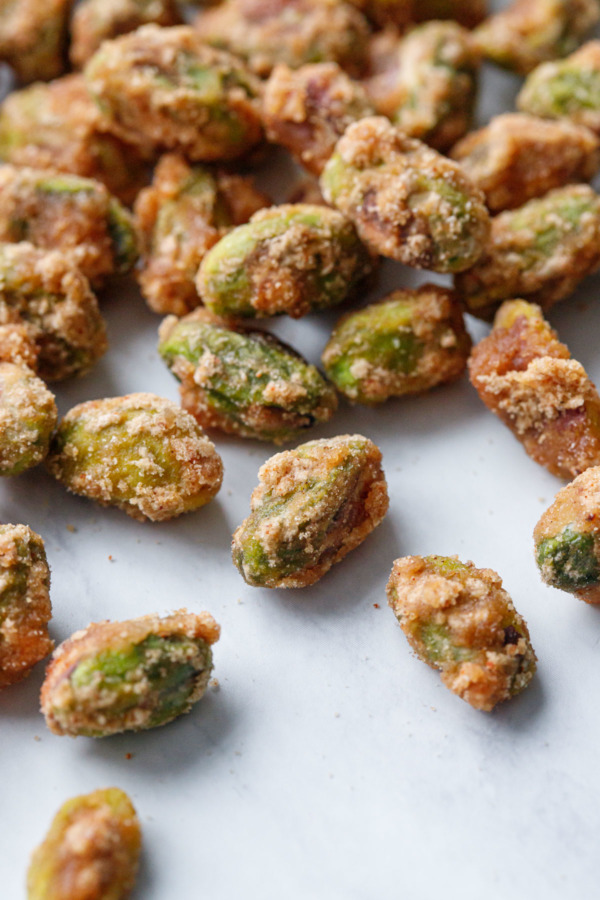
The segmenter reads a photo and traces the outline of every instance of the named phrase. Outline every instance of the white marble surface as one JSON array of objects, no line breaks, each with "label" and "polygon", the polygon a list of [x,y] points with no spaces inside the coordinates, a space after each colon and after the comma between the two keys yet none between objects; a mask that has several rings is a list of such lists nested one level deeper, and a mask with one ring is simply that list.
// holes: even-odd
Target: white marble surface
[{"label": "white marble surface", "polygon": [[[52,570],[53,636],[59,642],[92,620],[124,618],[183,606],[211,611],[223,627],[214,653],[219,690],[211,690],[189,716],[153,732],[102,740],[58,738],[48,732],[37,709],[43,664],[23,683],[0,693],[0,867],[2,900],[20,900],[30,851],[42,839],[54,813],[68,796],[115,784],[130,793],[142,821],[145,851],[135,900],[308,900],[433,900],[505,899],[513,895],[580,900],[597,895],[597,834],[600,827],[600,772],[597,762],[600,727],[594,699],[599,667],[600,612],[541,584],[533,561],[531,531],[561,483],[530,461],[514,438],[486,411],[466,380],[420,398],[393,402],[378,410],[343,407],[329,426],[313,432],[315,437],[360,430],[381,446],[392,499],[389,515],[369,540],[311,589],[284,592],[247,588],[229,560],[230,534],[246,514],[258,467],[273,452],[267,445],[216,438],[225,463],[225,483],[216,501],[200,512],[162,525],[141,524],[67,493],[40,469],[0,484],[0,520],[27,523],[44,537]],[[384,590],[393,559],[411,553],[453,554],[496,569],[528,623],[539,658],[539,673],[525,694],[488,715],[474,711],[442,687],[437,674],[415,659],[385,602]],[[103,299],[112,349],[90,377],[58,387],[60,412],[85,399],[146,389],[176,399],[176,384],[155,354],[157,318],[147,311],[134,288],[120,286]],[[598,276],[550,315],[553,326],[600,384]],[[337,313],[296,323],[279,321],[274,329],[316,362]],[[483,95],[482,116],[508,105],[516,81],[497,75]],[[417,283],[426,277],[389,264],[384,283],[391,287]],[[486,329],[470,319],[472,334],[479,337]]]}]

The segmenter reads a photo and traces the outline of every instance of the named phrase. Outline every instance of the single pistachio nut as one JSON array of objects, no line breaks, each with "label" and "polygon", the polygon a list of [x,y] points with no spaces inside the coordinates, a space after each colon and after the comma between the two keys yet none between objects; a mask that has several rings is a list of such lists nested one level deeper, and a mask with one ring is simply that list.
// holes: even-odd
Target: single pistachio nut
[{"label": "single pistachio nut", "polygon": [[61,76],[66,69],[67,55],[68,24],[71,8],[71,0],[48,0],[44,3],[39,0],[4,0],[0,5],[0,60],[9,64],[14,70],[18,80],[23,83],[38,81],[45,81]]},{"label": "single pistachio nut", "polygon": [[49,729],[57,735],[103,737],[126,731],[140,731],[166,724],[189,710],[204,695],[213,667],[211,645],[219,639],[220,628],[209,613],[193,614],[181,609],[169,616],[149,615],[121,622],[94,623],[74,635],[58,647],[47,670],[41,693],[41,707]]},{"label": "single pistachio nut", "polygon": [[235,228],[224,237],[204,256],[196,281],[198,291],[205,305],[217,315],[249,317],[265,317],[284,313],[295,318],[340,304],[373,268],[371,256],[361,242],[352,223],[336,210],[310,204],[288,204],[261,210],[253,215],[248,224]]},{"label": "single pistachio nut", "polygon": [[150,308],[156,313],[184,315],[201,304],[195,285],[195,278],[205,253],[233,227],[245,223],[259,209],[270,205],[269,199],[255,188],[250,178],[223,172],[215,172],[201,164],[191,165],[179,154],[164,154],[156,167],[152,185],[140,192],[135,205],[136,223],[143,243],[142,264],[138,277],[142,292]]},{"label": "single pistachio nut", "polygon": [[515,696],[528,686],[536,670],[536,659],[526,622],[516,610],[497,573],[490,569],[479,569],[471,562],[464,564],[455,557],[433,556],[410,556],[395,560],[387,587],[388,601],[410,645],[420,659],[440,672],[443,684],[477,710],[490,711],[500,702]]},{"label": "single pistachio nut", "polygon": [[47,455],[51,437],[57,422],[57,409],[54,396],[47,388],[44,382],[26,367],[7,362],[0,362],[0,476],[12,476],[17,475],[41,462]]},{"label": "single pistachio nut", "polygon": [[481,318],[490,319],[500,304],[507,299],[522,298],[540,305],[544,310],[573,293],[583,278],[597,270],[600,265],[600,196],[587,185],[569,185],[554,190],[542,197],[530,200],[520,208],[503,212],[493,218],[489,242],[483,255],[469,270],[455,276],[455,285],[469,312]]},{"label": "single pistachio nut", "polygon": [[88,280],[71,261],[58,251],[41,250],[26,242],[14,243],[0,243],[0,325],[21,324],[26,328],[38,351],[37,372],[45,380],[63,380],[69,377],[87,373],[107,349],[106,330],[95,296],[90,289]]},{"label": "single pistachio nut", "polygon": [[263,138],[259,110],[260,83],[236,57],[206,45],[194,29],[187,26],[164,28],[154,25],[147,25],[132,33],[104,43],[87,64],[84,72],[88,88],[114,133],[127,140],[160,149],[177,150],[193,161],[215,161],[236,159],[248,152]]},{"label": "single pistachio nut", "polygon": [[253,586],[275,588],[304,587],[315,583],[335,564],[361,543],[382,520],[388,508],[387,486],[381,467],[381,453],[372,441],[360,435],[343,435],[334,438],[312,441],[276,455],[266,462],[259,471],[259,484],[251,496],[251,514],[234,533],[232,549],[234,563],[247,583]]},{"label": "single pistachio nut", "polygon": [[170,317],[162,323],[159,333],[159,353],[180,383],[182,405],[202,426],[250,438],[281,443],[292,440],[314,425],[328,421],[338,407],[334,388],[326,381],[315,366],[311,365],[286,344],[266,332],[247,329],[239,324],[216,317],[207,310],[200,309],[181,319]]},{"label": "single pistachio nut", "polygon": [[490,225],[483,195],[470,181],[457,163],[447,159],[421,142],[407,137],[384,117],[370,117],[351,125],[338,143],[322,174],[320,182],[324,197],[353,221],[360,237],[372,251],[408,265],[444,273],[459,272],[472,267],[483,252],[488,236]]},{"label": "single pistachio nut", "polygon": [[379,302],[344,316],[337,324],[322,356],[325,372],[337,389],[352,401],[367,404],[383,403],[387,398],[422,392],[459,378],[465,370],[472,342],[465,328],[460,304],[455,294],[436,285],[428,284],[416,290],[398,290]]},{"label": "single pistachio nut", "polygon": [[126,900],[131,894],[137,874],[141,844],[141,830],[138,817],[129,797],[122,790],[113,787],[97,790],[89,794],[71,798],[63,804],[56,815],[44,840],[33,853],[27,876],[27,900]]},{"label": "single pistachio nut", "polygon": [[600,603],[600,466],[592,466],[559,491],[550,507],[543,513],[534,530],[535,557],[542,579],[546,584],[574,594],[586,602],[595,604]]},{"label": "single pistachio nut", "polygon": [[570,358],[570,353],[544,319],[540,307],[521,300],[505,301],[496,315],[491,333],[476,345],[469,360],[470,379],[484,404],[508,426],[530,457],[558,477],[571,479],[591,466],[600,466],[600,397],[581,364]]},{"label": "single pistachio nut", "polygon": [[49,591],[50,583],[50,573],[42,538],[25,525],[2,524],[0,528],[0,688],[16,683],[29,674],[33,666],[49,654],[55,646],[48,633],[48,626],[52,613]]},{"label": "single pistachio nut", "polygon": [[498,65],[522,75],[526,75],[542,62],[566,56],[574,51],[586,35],[600,20],[600,6],[596,0],[513,0],[507,7],[486,19],[474,30],[474,37],[483,54]]},{"label": "single pistachio nut", "polygon": [[221,486],[223,471],[221,458],[194,418],[171,401],[148,393],[135,393],[129,395],[85,402],[72,408],[59,423],[47,459],[48,470],[72,492],[92,499],[103,505],[116,506],[138,520],[162,521],[202,507],[215,497]]}]

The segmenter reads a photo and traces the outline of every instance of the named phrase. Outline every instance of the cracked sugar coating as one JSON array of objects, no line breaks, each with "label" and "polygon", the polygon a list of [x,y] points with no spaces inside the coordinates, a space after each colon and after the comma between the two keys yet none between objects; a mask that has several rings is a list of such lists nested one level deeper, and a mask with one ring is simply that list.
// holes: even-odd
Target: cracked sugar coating
[{"label": "cracked sugar coating", "polygon": [[24,83],[49,80],[62,74],[66,68],[68,24],[72,0],[4,0],[0,6],[0,60],[9,64],[14,70],[19,81]]},{"label": "cracked sugar coating", "polygon": [[597,0],[514,0],[506,8],[486,19],[474,32],[474,36],[484,55],[499,65],[525,76],[541,62],[565,56],[575,50],[588,31],[600,20],[600,7]]},{"label": "cracked sugar coating", "polygon": [[126,900],[131,894],[137,873],[141,843],[141,828],[136,812],[127,794],[114,786],[72,798],[64,803],[56,815],[43,842],[33,853],[27,876],[27,900]]},{"label": "cracked sugar coating", "polygon": [[159,331],[159,352],[181,385],[180,389],[182,406],[203,426],[246,437],[281,443],[292,440],[314,425],[328,421],[338,406],[334,388],[325,380],[316,367],[311,365],[290,347],[266,332],[248,329],[232,320],[219,319],[207,310],[200,309],[180,320],[170,317],[163,322]]},{"label": "cracked sugar coating", "polygon": [[57,172],[0,165],[0,242],[12,242],[27,241],[42,249],[61,251],[95,285],[100,285],[107,276],[126,273],[132,269],[138,257],[138,243],[131,214],[109,193],[104,185],[94,180]]},{"label": "cracked sugar coating", "polygon": [[7,362],[0,362],[0,476],[14,476],[40,463],[47,455],[51,436],[57,421],[57,409],[54,396],[47,388],[44,382],[28,368]]},{"label": "cracked sugar coating", "polygon": [[38,351],[37,373],[45,380],[62,380],[75,375],[86,374],[107,349],[105,324],[99,312],[96,297],[91,291],[87,280],[74,265],[59,252],[41,250],[26,242],[14,244],[0,243],[0,325],[20,324],[26,328]]},{"label": "cracked sugar coating", "polygon": [[50,574],[42,538],[25,525],[2,524],[0,528],[0,688],[19,682],[31,671],[32,667],[52,651],[54,644],[48,633],[48,626],[52,613],[49,594]]},{"label": "cracked sugar coating", "polygon": [[589,468],[557,493],[552,504],[543,514],[534,529],[535,557],[543,580],[546,584],[574,594],[585,602],[595,604],[600,603],[600,465]]},{"label": "cracked sugar coating", "polygon": [[244,155],[263,138],[258,101],[261,91],[261,84],[236,57],[205,45],[193,28],[185,26],[169,28],[147,25],[130,34],[105,42],[88,63],[84,72],[88,88],[115,134],[127,140],[160,149],[177,150],[193,161],[207,162],[236,159]]},{"label": "cracked sugar coating", "polygon": [[553,119],[567,117],[574,123],[586,126],[600,136],[600,41],[592,40],[583,45],[580,49],[563,60],[544,63],[534,69],[526,80],[516,100],[517,107],[527,113]]},{"label": "cracked sugar coating", "polygon": [[387,486],[381,467],[381,452],[371,441],[361,435],[343,435],[337,437],[313,441],[275,455],[259,469],[259,484],[251,496],[251,514],[233,534],[232,552],[234,563],[248,584],[259,587],[281,588],[302,587],[314,584],[335,564],[361,543],[382,520],[388,508]]},{"label": "cracked sugar coating", "polygon": [[459,166],[417,140],[410,139],[383,117],[371,117],[351,125],[340,140],[321,177],[320,183],[325,199],[332,203],[353,221],[361,238],[373,251],[411,266],[430,269],[442,273],[459,272],[472,266],[483,252],[490,225],[482,194],[470,181]]},{"label": "cracked sugar coating", "polygon": [[507,113],[496,117],[485,127],[468,135],[452,148],[451,157],[458,161],[471,179],[484,192],[488,208],[495,213],[519,207],[535,197],[541,197],[551,190],[570,183],[591,180],[600,168],[600,142],[590,130],[566,121],[554,122],[519,113]]},{"label": "cracked sugar coating", "polygon": [[220,628],[209,613],[192,614],[183,609],[165,617],[149,615],[121,622],[94,623],[73,635],[57,648],[48,667],[41,693],[41,708],[50,730],[57,735],[103,737],[126,731],[138,731],[160,726],[187,712],[204,694],[213,669],[211,645],[219,639]]},{"label": "cracked sugar coating", "polygon": [[540,308],[522,300],[506,301],[497,312],[492,332],[475,346],[469,361],[471,381],[485,405],[507,425],[532,459],[558,477],[570,479],[592,466],[600,465],[600,397],[581,364],[570,358],[568,347],[558,341],[556,334],[544,319]]},{"label": "cracked sugar coating", "polygon": [[468,312],[485,319],[491,318],[501,301],[518,297],[534,302],[546,309],[573,293],[582,279],[596,271],[600,265],[600,196],[587,185],[571,185],[551,191],[543,197],[531,200],[520,208],[503,212],[493,218],[489,242],[484,253],[471,269],[456,276],[455,285],[466,305]]},{"label": "cracked sugar coating", "polygon": [[223,471],[222,461],[215,448],[193,417],[169,400],[147,393],[136,393],[125,396],[85,402],[71,409],[59,423],[47,460],[48,470],[71,491],[106,505],[116,506],[138,520],[162,521],[199,508],[208,503],[220,489]]},{"label": "cracked sugar coating", "polygon": [[387,587],[388,602],[414,651],[420,659],[439,671],[444,685],[478,710],[491,711],[497,704],[518,694],[529,684],[536,670],[536,657],[531,645],[527,624],[516,610],[497,573],[490,569],[477,569],[472,562],[464,564],[455,557],[431,556],[426,557],[410,556],[395,560]]},{"label": "cracked sugar coating", "polygon": [[416,138],[441,151],[445,151],[467,131],[471,122],[476,97],[477,79],[481,58],[469,32],[453,22],[431,22],[414,29],[400,41],[393,32],[385,31],[371,42],[371,76],[365,83],[369,95],[379,114],[386,116],[408,136]]},{"label": "cracked sugar coating", "polygon": [[366,59],[366,47],[369,31],[367,22],[355,8],[339,0],[243,0],[226,0],[215,9],[201,13],[194,23],[202,40],[214,46],[227,50],[244,59],[253,71],[262,77],[268,76],[274,66],[280,63],[295,69],[307,63],[335,62],[355,78],[361,75]]},{"label": "cracked sugar coating", "polygon": [[100,46],[102,42],[131,32],[146,24],[154,23],[160,26],[175,26],[182,22],[175,0],[84,0],[75,7],[71,22],[71,31],[70,60],[75,68],[82,68]]},{"label": "cracked sugar coating", "polygon": [[397,290],[382,300],[343,317],[336,325],[321,358],[327,375],[339,390],[352,401],[367,404],[381,403],[389,398],[428,391],[437,385],[455,380],[464,373],[472,342],[465,329],[461,307],[457,296],[450,291],[429,283],[416,290]]},{"label": "cracked sugar coating", "polygon": [[148,156],[147,152],[106,132],[106,124],[97,106],[89,95],[82,75],[74,74],[57,79],[49,84],[37,83],[25,89],[9,93],[0,106],[0,159],[18,166],[28,166],[41,169],[52,169],[98,180],[104,184],[110,192],[126,203],[133,202],[138,191],[147,180]]},{"label": "cracked sugar coating", "polygon": [[373,268],[373,259],[360,240],[352,223],[339,212],[328,207],[305,204],[288,204],[261,210],[252,216],[249,223],[235,228],[219,241],[204,257],[196,281],[198,291],[205,305],[215,314],[228,316],[261,317],[285,314],[297,319],[311,312],[329,308],[343,301]]},{"label": "cracked sugar coating", "polygon": [[211,170],[201,165],[191,165],[179,154],[166,154],[160,160],[155,171],[152,185],[140,193],[135,203],[135,215],[143,246],[143,265],[137,276],[142,292],[150,308],[157,313],[172,313],[181,317],[202,303],[195,287],[195,278],[205,253],[234,226],[246,223],[255,212],[272,202],[255,188],[250,178]]},{"label": "cracked sugar coating", "polygon": [[294,70],[284,65],[277,65],[266,84],[263,102],[263,118],[268,139],[288,149],[297,161],[309,172],[319,175],[334,149],[336,143],[350,124],[374,113],[374,108],[362,85],[351,79],[337,64],[324,62],[306,65]]}]

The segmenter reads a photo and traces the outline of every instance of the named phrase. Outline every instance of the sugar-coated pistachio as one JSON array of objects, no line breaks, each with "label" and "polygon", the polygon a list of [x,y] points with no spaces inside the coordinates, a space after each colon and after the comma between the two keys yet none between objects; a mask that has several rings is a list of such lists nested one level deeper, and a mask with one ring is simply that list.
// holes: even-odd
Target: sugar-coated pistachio
[{"label": "sugar-coated pistachio", "polygon": [[565,56],[575,50],[588,31],[600,20],[600,6],[597,0],[513,0],[507,7],[484,21],[474,32],[477,43],[486,57],[503,67],[525,75],[542,62]]},{"label": "sugar-coated pistachio", "polygon": [[449,290],[430,284],[415,290],[398,290],[379,302],[344,316],[336,326],[322,356],[325,371],[336,387],[352,401],[369,404],[380,403],[391,397],[427,391],[437,385],[457,379],[465,370],[471,342],[465,328],[458,298]]},{"label": "sugar-coated pistachio", "polygon": [[266,462],[259,471],[259,484],[251,496],[251,514],[234,533],[232,550],[234,563],[247,583],[254,586],[274,588],[304,587],[315,583],[336,563],[359,544],[381,522],[388,508],[387,486],[381,467],[381,453],[371,441],[361,435],[344,435],[333,438],[313,441],[276,455]]},{"label": "sugar-coated pistachio", "polygon": [[488,208],[495,213],[521,206],[535,197],[541,197],[551,190],[573,182],[588,181],[592,179],[600,167],[600,142],[590,130],[567,121],[555,122],[519,113],[507,113],[496,117],[485,127],[466,136],[452,150],[452,157],[459,162],[473,182],[484,192]]},{"label": "sugar-coated pistachio", "polygon": [[370,117],[351,125],[340,140],[321,177],[320,182],[325,199],[336,206],[354,222],[360,236],[373,251],[409,265],[445,273],[462,271],[472,266],[483,252],[489,229],[489,217],[481,192],[473,186],[459,166],[417,140],[407,138],[401,130],[382,117]]},{"label": "sugar-coated pistachio", "polygon": [[295,318],[340,304],[372,269],[371,256],[361,242],[352,223],[338,211],[321,206],[290,204],[264,209],[253,215],[248,224],[237,227],[219,241],[204,257],[197,278],[198,291],[206,306],[219,315],[262,317],[284,313]]},{"label": "sugar-coated pistachio", "polygon": [[387,588],[388,601],[409,643],[420,659],[441,672],[442,683],[477,710],[490,711],[499,703],[520,693],[530,682],[536,670],[536,657],[532,647],[526,622],[516,610],[497,573],[490,569],[477,569],[472,562],[464,564],[455,557],[431,556],[424,557],[411,556],[395,560]]},{"label": "sugar-coated pistachio", "polygon": [[474,27],[484,18],[487,8],[487,0],[349,0],[356,6],[370,19],[378,25],[393,25],[399,28],[404,28],[413,23],[434,19],[439,20],[452,19],[469,28]]},{"label": "sugar-coated pistachio", "polygon": [[338,406],[335,392],[315,366],[309,364],[290,347],[266,332],[247,329],[232,321],[220,319],[202,308],[179,320],[172,316],[164,321],[160,329],[159,353],[181,383],[181,404],[202,426],[261,440],[283,443],[296,437],[314,425],[328,421]]},{"label": "sugar-coated pistachio", "polygon": [[455,278],[455,284],[466,304],[468,311],[482,318],[491,318],[499,304],[506,299],[521,297],[536,303],[545,309],[571,294],[584,277],[595,272],[600,264],[600,196],[586,185],[574,185],[555,189],[539,199],[533,199],[518,209],[506,211],[493,218],[490,239],[485,252],[473,267]]},{"label": "sugar-coated pistachio", "polygon": [[365,60],[366,46],[369,30],[366,20],[357,10],[341,0],[265,0],[226,0],[215,9],[201,13],[195,24],[202,39],[213,46],[228,50],[246,61],[252,70],[261,76],[267,76],[275,65],[280,63],[296,68],[306,63],[335,62],[355,77],[361,75]]},{"label": "sugar-coated pistachio", "polygon": [[153,23],[162,26],[174,26],[182,22],[175,0],[83,0],[76,7],[72,16],[71,31],[70,60],[76,68],[83,67],[104,41],[131,32],[144,25]]},{"label": "sugar-coated pistachio", "polygon": [[209,613],[194,614],[180,610],[169,616],[149,615],[127,621],[95,623],[76,633],[57,648],[47,671],[41,694],[41,707],[49,729],[58,735],[104,737],[124,731],[138,731],[164,725],[186,712],[204,695],[213,666],[211,645],[219,639],[220,628]]},{"label": "sugar-coated pistachio", "polygon": [[66,68],[67,29],[72,0],[4,0],[0,5],[0,60],[9,63],[13,68],[19,80],[24,83],[40,80],[49,80],[62,74]]},{"label": "sugar-coated pistachio", "polygon": [[138,244],[131,214],[109,193],[104,185],[94,180],[73,175],[0,164],[0,242],[27,241],[43,249],[55,249],[66,255],[92,283],[99,284],[108,275],[128,272],[137,260]]},{"label": "sugar-coated pistachio", "polygon": [[47,460],[48,470],[71,491],[106,505],[117,506],[133,517],[141,520],[162,521],[203,506],[215,496],[221,485],[223,469],[221,460],[214,446],[191,415],[170,401],[149,393],[135,393],[129,395],[85,402],[71,409],[59,423]]},{"label": "sugar-coated pistachio", "polygon": [[50,574],[42,538],[25,525],[2,524],[0,528],[0,688],[18,682],[29,673],[32,667],[50,653],[54,645],[48,634],[48,625],[52,612],[49,594]]},{"label": "sugar-coated pistachio", "polygon": [[[408,136],[416,138],[441,151],[446,150],[469,129],[475,102],[480,56],[469,32],[454,22],[435,21],[419,26],[392,47],[387,46],[381,54],[377,54],[377,41],[373,45],[374,74],[365,84],[378,113],[386,116]],[[389,45],[387,33],[382,39]]]},{"label": "sugar-coated pistachio", "polygon": [[0,106],[0,159],[21,166],[55,170],[96,179],[104,184],[110,192],[125,202],[131,203],[147,179],[147,151],[106,132],[106,125],[97,106],[91,98],[86,88],[83,76],[77,74],[63,77],[48,84],[37,83],[27,88],[10,93]]},{"label": "sugar-coated pistachio", "polygon": [[277,65],[266,84],[263,105],[263,116],[269,140],[287,148],[298,162],[314,175],[319,175],[334,149],[336,142],[351,123],[373,114],[374,109],[363,87],[351,78],[335,63],[306,64],[295,71],[284,65]]},{"label": "sugar-coated pistachio", "polygon": [[137,873],[141,842],[140,824],[135,810],[128,796],[122,790],[112,787],[72,798],[64,803],[56,815],[43,842],[33,853],[27,877],[27,900],[126,900],[131,894]]},{"label": "sugar-coated pistachio", "polygon": [[0,243],[0,324],[24,324],[38,350],[37,372],[45,380],[59,380],[86,373],[103,354],[107,347],[105,327],[94,295],[91,291],[87,280],[74,265],[59,252],[41,250],[26,242],[14,244]]},{"label": "sugar-coated pistachio", "polygon": [[57,410],[54,396],[47,388],[44,382],[28,368],[7,362],[0,362],[0,476],[10,476],[17,475],[41,462],[47,454],[51,436],[57,421]]},{"label": "sugar-coated pistachio", "polygon": [[534,529],[535,556],[543,581],[552,586],[574,594],[589,603],[600,604],[600,467],[594,466],[589,468],[558,492],[552,504],[543,514]]},{"label": "sugar-coated pistachio", "polygon": [[547,118],[560,118],[567,117],[576,124],[585,125],[600,135],[600,41],[594,40],[586,43],[578,50],[563,60],[544,63],[534,69],[528,77],[517,99],[517,107],[525,112]]},{"label": "sugar-coated pistachio", "polygon": [[139,194],[135,207],[136,222],[143,242],[143,265],[139,273],[139,282],[148,305],[154,312],[184,315],[201,303],[195,285],[195,277],[205,254],[231,227],[247,222],[253,213],[270,204],[269,199],[256,189],[249,178],[222,172],[214,172],[201,165],[191,165],[179,154],[166,154],[161,159],[155,171],[152,185]]},{"label": "sugar-coated pistachio", "polygon": [[184,26],[169,28],[147,25],[130,34],[105,42],[87,64],[85,74],[87,85],[114,132],[125,139],[160,148],[178,150],[193,161],[214,161],[234,159],[243,155],[261,140],[262,132],[258,103],[261,85],[236,57],[206,45],[192,27]]},{"label": "sugar-coated pistachio", "polygon": [[469,361],[471,381],[486,406],[508,426],[534,461],[544,466],[553,474],[566,479],[573,478],[591,466],[600,465],[600,397],[581,364],[571,358],[568,348],[558,341],[556,334],[544,319],[540,307],[521,300],[505,301],[497,312],[491,334],[476,345]]}]

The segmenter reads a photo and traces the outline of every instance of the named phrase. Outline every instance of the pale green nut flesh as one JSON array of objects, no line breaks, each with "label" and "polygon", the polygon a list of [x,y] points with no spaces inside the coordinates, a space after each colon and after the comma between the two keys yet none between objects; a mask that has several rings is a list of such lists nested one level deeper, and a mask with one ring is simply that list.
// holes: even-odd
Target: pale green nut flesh
[{"label": "pale green nut flesh", "polygon": [[569,117],[574,121],[588,126],[597,132],[600,128],[600,41],[590,41],[577,52],[564,60],[545,63],[537,67],[527,78],[517,98],[518,108],[533,115],[548,118]]},{"label": "pale green nut flesh", "polygon": [[137,873],[141,846],[141,830],[137,814],[127,794],[117,788],[107,788],[72,798],[63,804],[54,818],[44,840],[33,853],[27,876],[27,900],[126,900],[131,894]]},{"label": "pale green nut flesh", "polygon": [[103,737],[128,730],[139,731],[164,725],[188,711],[204,695],[213,667],[211,644],[219,639],[219,626],[208,613],[191,614],[181,610],[165,618],[152,615],[122,622],[93,624],[70,639],[58,648],[47,671],[41,697],[41,706],[49,728],[58,735]]},{"label": "pale green nut flesh", "polygon": [[173,373],[182,383],[182,404],[204,427],[213,427],[246,437],[278,443],[289,441],[310,427],[328,420],[338,406],[335,392],[315,366],[310,365],[287,345],[266,332],[245,330],[201,310],[180,320],[166,319],[160,331],[159,353]]},{"label": "pale green nut flesh", "polygon": [[170,401],[151,394],[138,393],[88,402],[75,407],[59,422],[47,460],[48,470],[70,490],[105,505],[117,506],[133,517],[142,520],[160,521],[200,508],[212,500],[221,486],[223,467],[215,448],[193,417]]},{"label": "pale green nut flesh", "polygon": [[258,211],[247,224],[237,227],[219,241],[204,257],[196,282],[199,294],[207,307],[217,315],[249,317],[262,317],[284,313],[295,318],[341,303],[371,270],[372,262],[370,255],[359,239],[353,224],[335,209],[307,204],[289,204]]},{"label": "pale green nut flesh", "polygon": [[323,353],[322,360],[327,375],[339,390],[352,401],[368,404],[380,403],[391,397],[422,392],[459,377],[464,372],[471,342],[464,326],[458,298],[451,292],[433,285],[427,285],[416,291],[396,291],[384,300],[343,317],[336,327]]},{"label": "pale green nut flesh", "polygon": [[583,533],[569,525],[554,537],[546,538],[536,545],[536,561],[545,583],[569,592],[577,592],[585,588],[600,585],[600,563],[596,554],[595,537],[591,532]]},{"label": "pale green nut flesh", "polygon": [[253,586],[275,588],[302,587],[313,584],[355,547],[380,523],[388,508],[387,490],[381,466],[381,454],[371,441],[360,435],[343,435],[335,438],[313,441],[272,457],[259,471],[260,484],[252,494],[252,513],[234,533],[232,549],[234,563],[247,583]]},{"label": "pale green nut flesh", "polygon": [[471,563],[464,564],[454,557],[430,556],[401,558],[395,561],[387,588],[388,600],[412,648],[423,661],[441,672],[442,680],[447,687],[478,710],[490,711],[498,703],[517,694],[529,684],[536,668],[536,660],[526,623],[516,610],[498,575],[490,569],[478,569]]},{"label": "pale green nut flesh", "polygon": [[43,381],[27,368],[9,363],[0,362],[0,476],[12,476],[17,475],[41,462],[48,452],[51,437],[57,421],[57,410],[54,397]]}]

